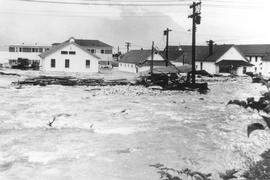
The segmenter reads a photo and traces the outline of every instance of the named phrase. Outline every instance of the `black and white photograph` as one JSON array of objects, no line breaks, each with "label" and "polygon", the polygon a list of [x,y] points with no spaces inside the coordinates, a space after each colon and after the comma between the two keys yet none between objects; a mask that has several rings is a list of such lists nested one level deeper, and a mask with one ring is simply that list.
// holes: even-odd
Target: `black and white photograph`
[{"label": "black and white photograph", "polygon": [[0,180],[270,180],[270,13],[270,0],[78,0],[0,0]]}]

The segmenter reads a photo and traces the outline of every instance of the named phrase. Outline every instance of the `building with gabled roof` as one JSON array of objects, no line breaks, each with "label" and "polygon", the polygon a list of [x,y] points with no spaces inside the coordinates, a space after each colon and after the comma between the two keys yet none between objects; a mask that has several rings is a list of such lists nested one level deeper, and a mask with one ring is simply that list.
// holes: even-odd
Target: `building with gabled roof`
[{"label": "building with gabled roof", "polygon": [[[141,49],[139,50],[132,50],[123,55],[119,61],[119,70],[122,71],[134,73],[137,73],[149,70],[151,65],[151,59],[152,51],[150,50]],[[166,66],[166,63],[164,59],[161,54],[157,51],[155,49],[153,56],[153,66],[157,67],[162,66]]]},{"label": "building with gabled roof", "polygon": [[248,67],[246,71],[251,72],[255,74],[260,74],[264,76],[270,76],[270,62],[268,59],[268,54],[270,54],[270,44],[247,44],[245,45],[237,45],[237,46],[243,53],[249,61],[249,62],[255,66],[251,67]]},{"label": "building with gabled roof", "polygon": [[74,38],[70,38],[69,40],[59,44],[53,46],[50,50],[43,53],[39,55],[41,58],[41,70],[44,71],[51,72],[49,71],[62,72],[73,72],[90,73],[94,73],[99,71],[99,61],[102,59],[96,55],[88,51],[88,50],[76,43]]},{"label": "building with gabled roof", "polygon": [[[81,39],[77,39],[72,37],[70,38],[74,39],[74,42],[86,50],[99,57],[100,59],[99,63],[101,67],[112,67],[113,56],[112,51],[113,47],[99,40]],[[62,44],[62,43],[54,43],[52,44],[53,46],[57,45]],[[63,43],[64,43],[70,41],[68,40],[64,42]]]},{"label": "building with gabled roof", "polygon": [[[210,73],[214,74],[221,73],[235,73],[233,74],[241,75],[246,72],[246,68],[250,66],[252,66],[248,61],[245,56],[241,51],[239,48],[234,45],[230,44],[224,45],[218,45],[210,44],[207,46],[196,46],[196,54],[195,61],[196,69],[199,70],[205,70]],[[183,64],[191,64],[192,56],[192,46],[181,46],[183,53],[179,58],[179,60],[183,62]]]}]

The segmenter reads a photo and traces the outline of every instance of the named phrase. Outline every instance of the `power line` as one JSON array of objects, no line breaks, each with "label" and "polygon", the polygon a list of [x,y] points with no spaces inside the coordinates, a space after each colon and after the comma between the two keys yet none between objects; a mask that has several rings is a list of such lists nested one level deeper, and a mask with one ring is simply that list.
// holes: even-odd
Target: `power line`
[{"label": "power line", "polygon": [[[73,12],[62,12],[58,13],[57,11],[53,12],[43,11],[30,11],[32,10],[26,11],[12,11],[0,10],[0,13],[3,14],[9,14],[28,15],[35,15],[46,16],[50,16],[69,17],[101,17],[105,16],[116,17],[125,17],[134,18],[138,17],[149,18],[167,18],[170,16],[164,15],[148,15],[132,14],[132,15],[112,13],[105,12],[95,13],[90,13],[88,12],[84,14],[84,12],[83,12],[80,14],[69,14]],[[67,14],[64,14],[65,13]]]},{"label": "power line", "polygon": [[134,3],[128,2],[130,3],[122,2],[105,2],[97,1],[77,2],[73,1],[67,2],[61,1],[57,1],[39,0],[14,0],[17,1],[21,1],[31,3],[37,3],[54,4],[58,4],[73,5],[77,5],[100,6],[187,6],[188,4],[181,2],[175,2],[167,3],[169,2],[153,3],[144,3],[146,2],[138,3]]}]

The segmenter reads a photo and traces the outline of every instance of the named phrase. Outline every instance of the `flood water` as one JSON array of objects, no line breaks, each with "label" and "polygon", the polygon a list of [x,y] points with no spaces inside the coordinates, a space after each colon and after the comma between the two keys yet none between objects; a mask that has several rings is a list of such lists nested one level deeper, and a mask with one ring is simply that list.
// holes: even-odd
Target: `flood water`
[{"label": "flood water", "polygon": [[[248,139],[246,131],[247,125],[252,122],[263,122],[258,113],[251,110],[247,110],[234,105],[226,106],[227,102],[232,99],[244,99],[251,96],[257,97],[267,89],[259,84],[251,84],[249,79],[236,81],[209,83],[210,92],[205,95],[194,92],[152,93],[152,91],[144,90],[149,93],[134,93],[137,89],[133,87],[107,87],[90,91],[91,87],[74,87],[52,86],[40,87],[28,86],[18,89],[8,84],[14,79],[7,77],[0,77],[0,171],[0,179],[15,180],[87,180],[91,179],[100,180],[158,180],[159,176],[150,164],[161,163],[174,168],[190,168],[197,171],[217,173],[233,168],[243,168],[245,164],[245,155],[258,160],[260,153],[270,147],[270,136],[269,131],[256,131]],[[58,115],[52,127],[46,125]],[[113,88],[116,93],[106,94],[106,89],[110,92]],[[117,91],[131,92],[123,94],[117,94]],[[61,112],[67,114],[61,116]]]}]

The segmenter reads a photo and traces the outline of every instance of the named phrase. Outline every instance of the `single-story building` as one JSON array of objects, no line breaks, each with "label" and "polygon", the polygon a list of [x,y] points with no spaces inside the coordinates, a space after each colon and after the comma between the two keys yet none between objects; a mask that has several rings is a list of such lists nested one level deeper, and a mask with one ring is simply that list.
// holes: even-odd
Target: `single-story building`
[{"label": "single-story building", "polygon": [[[143,49],[139,50],[132,50],[123,55],[119,61],[119,70],[122,71],[134,73],[139,73],[145,71],[150,70],[152,54],[152,51],[150,50],[146,50]],[[157,51],[156,50],[153,54],[153,67],[166,66],[166,63],[164,59],[161,54]]]},{"label": "single-story building", "polygon": [[96,55],[88,51],[87,50],[76,43],[74,38],[70,38],[69,40],[59,44],[53,46],[50,50],[43,53],[39,55],[41,58],[41,69],[42,71],[46,71],[53,72],[51,71],[60,72],[74,72],[91,73],[95,73],[99,71],[99,62],[100,58]]},{"label": "single-story building", "polygon": [[[233,73],[239,75],[243,75],[246,71],[247,67],[253,66],[251,65],[243,53],[234,45],[214,45],[214,44],[210,42],[208,46],[196,46],[196,55],[195,62],[196,70],[205,70],[210,73],[212,74],[225,73]],[[183,53],[181,57],[179,57],[179,60],[183,62],[183,64],[191,64],[192,54],[192,46],[181,46]],[[209,41],[212,42],[214,41]]]}]

